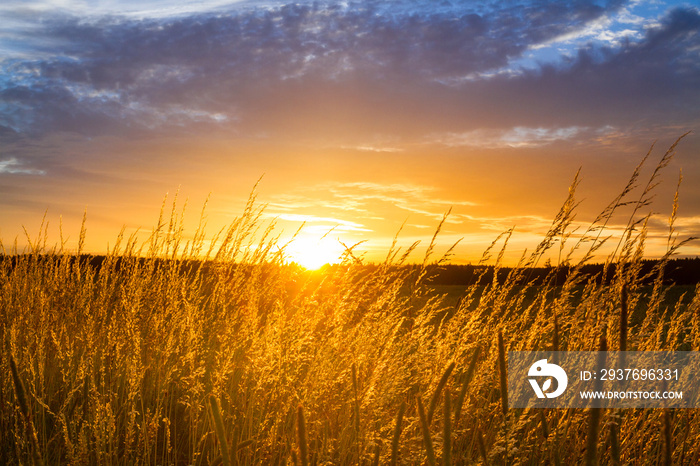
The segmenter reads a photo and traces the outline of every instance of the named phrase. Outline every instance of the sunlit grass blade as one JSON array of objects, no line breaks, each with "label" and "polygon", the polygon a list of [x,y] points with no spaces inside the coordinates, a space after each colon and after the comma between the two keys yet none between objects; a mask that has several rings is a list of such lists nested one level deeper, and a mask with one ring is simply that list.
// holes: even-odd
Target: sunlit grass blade
[{"label": "sunlit grass blade", "polygon": [[451,415],[452,417],[451,408],[451,395],[449,389],[446,389],[444,394],[443,431],[443,465],[448,466],[452,466],[452,438]]},{"label": "sunlit grass blade", "polygon": [[297,441],[299,452],[299,458],[302,466],[308,466],[309,462],[308,446],[308,442],[306,424],[303,407],[300,404],[297,409]]},{"label": "sunlit grass blade", "polygon": [[427,461],[430,466],[436,466],[436,460],[431,436],[429,428],[429,425],[424,408],[420,397],[417,397],[417,406],[420,420],[421,430],[423,437],[423,444],[427,457]]},{"label": "sunlit grass blade", "polygon": [[459,393],[455,405],[455,423],[458,423],[460,418],[464,401],[470,382],[471,384],[480,354],[481,348],[478,344],[474,351],[467,370]]},{"label": "sunlit grass blade", "polygon": [[446,384],[448,379],[455,367],[455,363],[453,360],[447,367],[443,373],[440,379],[433,395],[430,402],[428,414],[428,424],[430,425],[432,421],[435,410],[438,404],[441,393]]},{"label": "sunlit grass blade", "polygon": [[10,353],[9,358],[10,368],[18,404],[19,404],[20,410],[23,416],[26,428],[26,433],[31,446],[31,452],[33,461],[36,466],[43,466],[43,461],[40,452],[38,439],[27,401],[26,393],[16,364],[13,356]]},{"label": "sunlit grass blade", "polygon": [[396,419],[391,449],[391,465],[394,466],[398,465],[399,444],[402,430],[402,426],[403,418],[406,407],[405,400],[400,406]]},{"label": "sunlit grass blade", "polygon": [[225,429],[218,400],[214,395],[210,395],[209,400],[215,425],[216,433],[219,443],[219,448],[221,452],[222,461],[224,466],[230,466],[233,464],[231,461]]}]

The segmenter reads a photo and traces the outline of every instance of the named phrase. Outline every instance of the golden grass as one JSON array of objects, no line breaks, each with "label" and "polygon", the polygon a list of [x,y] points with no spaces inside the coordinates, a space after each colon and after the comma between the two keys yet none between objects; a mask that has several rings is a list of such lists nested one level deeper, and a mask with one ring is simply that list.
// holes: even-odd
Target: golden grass
[{"label": "golden grass", "polygon": [[[700,456],[700,422],[692,409],[676,416],[657,410],[598,410],[593,419],[585,410],[509,410],[502,382],[506,350],[594,350],[604,340],[610,349],[649,350],[697,350],[700,343],[700,295],[696,292],[689,303],[668,303],[662,281],[665,264],[684,242],[674,236],[675,200],[669,233],[668,251],[655,270],[655,285],[649,296],[643,296],[641,269],[651,193],[673,154],[675,144],[662,158],[646,185],[640,184],[641,166],[635,170],[625,189],[584,232],[572,233],[578,177],[540,246],[520,260],[520,267],[470,287],[455,308],[447,309],[443,297],[431,291],[428,278],[446,258],[433,259],[434,237],[419,268],[402,267],[411,252],[392,246],[384,263],[364,268],[350,249],[343,264],[313,273],[285,263],[273,225],[264,226],[254,195],[241,216],[211,238],[206,235],[204,222],[189,240],[183,233],[182,216],[174,201],[144,244],[121,234],[99,267],[81,255],[86,231],[81,231],[78,251],[66,251],[63,239],[51,249],[43,227],[26,254],[9,254],[0,260],[0,457],[0,464],[289,464],[417,464],[427,459],[430,464],[538,464],[569,459],[636,464],[659,461],[693,461]],[[559,262],[544,285],[534,286],[528,275],[552,248],[559,248]],[[581,274],[581,270],[609,242],[616,251],[606,258],[605,280]],[[484,253],[484,261],[495,256],[494,268],[499,269],[510,231]],[[629,211],[627,227],[622,236],[611,238],[607,225]],[[568,272],[565,283],[555,281],[564,266]],[[613,439],[605,426],[616,425]],[[431,397],[427,414],[421,402]]]}]

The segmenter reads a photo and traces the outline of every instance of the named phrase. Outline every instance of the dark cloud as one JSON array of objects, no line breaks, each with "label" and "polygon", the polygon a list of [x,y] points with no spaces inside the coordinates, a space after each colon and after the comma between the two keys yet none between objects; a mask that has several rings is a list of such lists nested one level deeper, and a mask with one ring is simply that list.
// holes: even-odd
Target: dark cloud
[{"label": "dark cloud", "polygon": [[[344,95],[359,102],[404,106],[409,110],[421,110],[434,93],[449,95],[453,89],[441,90],[435,83],[505,66],[510,59],[520,56],[529,46],[574,30],[619,7],[619,2],[540,2],[530,3],[498,3],[479,9],[456,2],[443,2],[438,9],[433,2],[423,5],[417,2],[360,2],[342,6],[333,3],[293,4],[266,9],[258,8],[239,9],[225,14],[204,14],[168,20],[129,20],[122,18],[106,18],[92,22],[70,17],[47,18],[42,22],[36,42],[44,45],[38,58],[6,60],[0,65],[2,107],[0,124],[24,133],[68,131],[89,135],[164,128],[236,125],[241,121],[274,121],[276,112],[283,120],[289,115],[275,107],[278,102],[300,101],[310,104],[312,118],[315,102]],[[508,81],[506,91],[531,84]],[[350,120],[363,112],[349,109],[346,117]],[[547,71],[534,81],[548,80]],[[325,104],[319,104],[318,113],[326,112]],[[302,95],[284,95],[285,90]]]},{"label": "dark cloud", "polygon": [[[698,10],[676,9],[666,16],[658,27],[650,30],[642,41],[634,43],[630,42],[619,49],[591,48],[580,50],[575,58],[565,67],[546,66],[517,79],[495,79],[476,87],[484,100],[497,99],[502,103],[495,118],[523,119],[525,114],[542,124],[565,126],[571,124],[600,126],[607,125],[628,125],[636,122],[676,124],[697,124],[700,114],[700,17]],[[502,107],[508,102],[512,103],[508,111]]]}]

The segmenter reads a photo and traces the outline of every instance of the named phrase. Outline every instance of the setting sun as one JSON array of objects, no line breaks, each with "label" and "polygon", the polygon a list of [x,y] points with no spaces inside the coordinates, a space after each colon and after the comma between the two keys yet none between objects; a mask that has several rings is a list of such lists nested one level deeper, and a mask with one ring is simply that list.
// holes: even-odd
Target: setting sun
[{"label": "setting sun", "polygon": [[343,246],[337,238],[333,238],[326,236],[320,237],[306,236],[302,236],[294,239],[287,247],[286,252],[289,260],[294,262],[309,270],[315,270],[320,268],[326,264],[331,264],[340,262],[341,256],[344,250]]}]

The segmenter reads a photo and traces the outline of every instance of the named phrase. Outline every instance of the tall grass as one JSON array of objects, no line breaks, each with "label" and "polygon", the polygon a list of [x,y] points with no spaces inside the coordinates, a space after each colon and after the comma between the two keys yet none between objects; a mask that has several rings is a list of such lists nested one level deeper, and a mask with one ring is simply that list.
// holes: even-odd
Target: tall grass
[{"label": "tall grass", "polygon": [[[413,464],[427,458],[430,463],[535,464],[569,458],[580,460],[588,444],[594,462],[609,463],[612,455],[598,426],[617,422],[619,462],[634,463],[640,458],[690,459],[699,457],[700,423],[694,410],[677,417],[645,410],[600,411],[594,420],[583,410],[533,412],[508,408],[499,376],[506,347],[512,350],[596,350],[598,337],[606,328],[610,346],[639,350],[697,350],[700,343],[700,295],[696,292],[680,302],[669,302],[663,282],[665,264],[685,241],[675,236],[676,199],[669,228],[668,252],[654,270],[654,286],[647,290],[641,273],[651,198],[660,174],[672,158],[675,145],[662,157],[647,183],[640,182],[644,167],[638,167],[623,190],[589,227],[575,231],[577,177],[542,242],[510,271],[503,270],[502,261],[511,232],[506,232],[483,254],[497,272],[469,286],[456,309],[430,287],[430,276],[447,257],[433,259],[434,237],[420,267],[403,267],[417,245],[402,249],[393,244],[383,263],[365,267],[349,249],[343,264],[313,273],[287,263],[274,226],[262,222],[262,209],[252,195],[241,216],[212,236],[207,236],[204,221],[191,237],[184,234],[183,213],[176,204],[166,205],[147,242],[121,234],[100,264],[82,254],[86,228],[81,229],[78,251],[66,251],[63,238],[53,247],[43,224],[37,236],[28,235],[29,250],[22,254],[8,248],[0,263],[0,453],[0,464],[286,464],[294,459],[302,464]],[[530,273],[554,250],[559,260],[545,283],[535,286]],[[606,262],[605,276],[589,277],[581,269],[595,257]],[[610,227],[622,216],[627,219],[622,233]],[[606,258],[599,255],[606,243],[614,250]],[[427,414],[421,403],[430,398]]]}]

